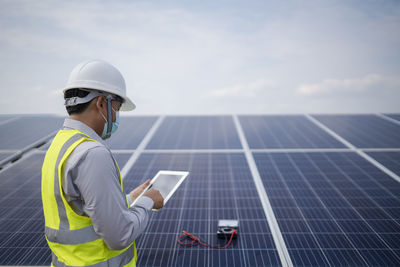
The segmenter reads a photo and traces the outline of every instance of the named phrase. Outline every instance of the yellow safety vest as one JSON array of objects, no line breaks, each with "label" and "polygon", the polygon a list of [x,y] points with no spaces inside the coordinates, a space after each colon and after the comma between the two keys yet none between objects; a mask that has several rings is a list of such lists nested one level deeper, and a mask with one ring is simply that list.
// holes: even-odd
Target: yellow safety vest
[{"label": "yellow safety vest", "polygon": [[[99,266],[136,266],[137,253],[134,241],[128,248],[120,250],[111,250],[100,236],[95,233],[91,219],[89,217],[78,215],[72,208],[66,200],[63,193],[62,185],[64,164],[71,153],[78,145],[85,141],[96,141],[78,130],[60,130],[55,137],[46,154],[42,169],[42,186],[41,184],[43,208],[45,220],[45,235],[48,244],[53,253],[52,266],[86,266],[90,265]],[[124,193],[121,176],[119,173],[121,189]]]}]

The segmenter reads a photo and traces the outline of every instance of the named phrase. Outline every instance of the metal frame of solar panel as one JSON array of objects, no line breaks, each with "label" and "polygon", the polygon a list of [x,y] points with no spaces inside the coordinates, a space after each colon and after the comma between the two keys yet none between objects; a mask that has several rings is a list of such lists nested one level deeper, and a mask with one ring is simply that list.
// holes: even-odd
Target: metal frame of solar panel
[{"label": "metal frame of solar panel", "polygon": [[170,150],[179,149],[240,149],[241,145],[231,116],[168,116],[160,126],[157,132],[145,149],[172,149]]},{"label": "metal frame of solar panel", "polygon": [[316,152],[312,153],[254,153],[255,159],[274,211],[294,265],[329,266],[337,266],[341,265],[350,266],[394,266],[400,262],[399,252],[400,230],[400,210],[399,206],[400,184],[385,174],[354,152]]},{"label": "metal frame of solar panel", "polygon": [[375,151],[371,151],[366,153],[392,171],[399,176],[400,176],[400,151],[381,151],[379,152]]},{"label": "metal frame of solar panel", "polygon": [[[43,234],[44,228],[44,222],[41,198],[41,166],[46,152],[38,150],[33,152],[0,173],[0,259],[0,265],[50,265],[51,261],[51,254]],[[133,153],[124,153],[118,152],[113,154],[120,167],[123,167]]]},{"label": "metal frame of solar panel", "polygon": [[394,119],[400,122],[400,114],[384,114],[388,117]]},{"label": "metal frame of solar panel", "polygon": [[120,117],[120,124],[121,126],[116,133],[112,135],[111,138],[105,141],[106,145],[112,149],[125,150],[136,149],[145,136],[157,119],[157,116],[137,116],[133,117]]},{"label": "metal frame of solar panel", "polygon": [[[124,183],[127,188],[132,189],[148,178],[154,176],[159,169],[189,171],[190,175],[163,210],[152,214],[150,218],[150,223],[144,234],[137,239],[139,266],[274,266],[280,265],[278,253],[276,249],[255,187],[243,153],[160,153],[156,154],[144,152],[126,177]],[[223,246],[228,240],[219,240],[216,235],[218,219],[234,219],[239,220],[240,236],[238,240],[234,240],[231,246],[224,250],[214,250],[200,246],[187,248],[180,246],[176,241],[178,235],[184,230],[200,236],[205,242]]]},{"label": "metal frame of solar panel", "polygon": [[14,152],[8,151],[4,151],[6,152],[0,152],[0,161],[2,161],[2,160],[7,158],[16,153],[18,151],[12,151]]},{"label": "metal frame of solar panel", "polygon": [[25,116],[21,117],[15,117],[10,120],[6,121],[0,125],[0,149],[11,149],[20,150],[41,139],[53,133],[61,127],[63,119],[60,117],[32,116],[28,117]]},{"label": "metal frame of solar panel", "polygon": [[384,119],[374,114],[372,115],[361,114],[357,115],[314,115],[312,116],[355,146],[359,148],[400,148],[400,126],[392,122]]},{"label": "metal frame of solar panel", "polygon": [[251,149],[260,149],[267,148],[271,149],[292,148],[345,148],[345,146],[337,140],[325,132],[304,116],[298,115],[274,116],[249,115],[245,116],[238,116],[247,140]]},{"label": "metal frame of solar panel", "polygon": [[[400,214],[399,139],[400,126],[390,115],[379,114],[375,115],[217,116],[184,116],[148,117],[143,120],[122,118],[118,138],[109,141],[124,176],[124,185],[127,192],[155,174],[159,169],[188,170],[191,174],[162,211],[152,213],[148,227],[137,241],[139,266],[222,266],[226,265],[249,266],[300,266],[375,265],[396,266],[400,265]],[[40,198],[40,170],[44,151],[32,151],[0,172],[0,265],[49,265],[50,253],[44,240],[42,208]],[[239,219],[239,236],[228,249],[218,250],[197,246],[184,248],[175,241],[183,229],[197,235],[205,241],[216,244],[225,243],[216,237],[218,219]],[[14,120],[0,120],[5,125]],[[9,152],[0,146],[0,153]]]}]

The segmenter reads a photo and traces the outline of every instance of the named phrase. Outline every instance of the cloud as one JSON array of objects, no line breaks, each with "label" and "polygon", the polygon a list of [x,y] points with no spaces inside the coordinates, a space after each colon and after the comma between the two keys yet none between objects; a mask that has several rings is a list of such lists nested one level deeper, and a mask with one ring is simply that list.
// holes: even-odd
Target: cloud
[{"label": "cloud", "polygon": [[303,84],[298,87],[296,91],[300,94],[305,95],[316,95],[329,94],[337,92],[363,92],[371,90],[381,90],[397,88],[400,89],[400,77],[385,76],[378,74],[369,74],[362,77],[353,78],[349,79],[326,79],[319,83],[309,84]]},{"label": "cloud", "polygon": [[[223,112],[237,111],[237,102],[241,103],[242,112],[275,112],[283,110],[301,112],[315,100],[304,96],[315,95],[330,96],[325,98],[318,97],[321,109],[335,111],[336,106],[324,105],[324,101],[332,101],[334,92],[340,92],[340,97],[352,97],[361,90],[369,91],[360,102],[365,112],[370,109],[365,98],[376,99],[372,89],[381,86],[392,87],[399,84],[385,74],[398,73],[400,36],[397,30],[400,26],[400,5],[394,4],[387,6],[360,1],[356,4],[314,2],[304,6],[303,1],[292,0],[290,4],[270,1],[258,1],[242,4],[231,4],[202,1],[195,5],[180,1],[161,3],[153,1],[56,1],[4,0],[0,13],[0,91],[9,88],[17,89],[15,94],[6,96],[10,104],[24,98],[25,92],[31,85],[38,84],[53,95],[63,96],[56,88],[62,88],[72,68],[81,61],[91,58],[101,58],[115,65],[125,76],[129,96],[138,104],[134,114],[172,113]],[[0,112],[19,112],[13,105],[1,105]],[[394,97],[386,93],[380,100],[386,106]],[[38,112],[35,106],[26,106],[26,112]],[[41,98],[38,103],[45,109],[47,103]],[[323,79],[327,77],[351,77],[348,79]],[[313,84],[301,84],[305,81],[320,82]],[[48,106],[48,112],[53,112],[54,106]],[[398,109],[398,103],[392,109]]]},{"label": "cloud", "polygon": [[253,98],[258,96],[261,90],[269,90],[274,86],[274,82],[263,78],[264,79],[259,79],[251,82],[238,84],[229,87],[225,87],[213,90],[206,95],[209,97],[217,98],[228,97],[244,97]]}]

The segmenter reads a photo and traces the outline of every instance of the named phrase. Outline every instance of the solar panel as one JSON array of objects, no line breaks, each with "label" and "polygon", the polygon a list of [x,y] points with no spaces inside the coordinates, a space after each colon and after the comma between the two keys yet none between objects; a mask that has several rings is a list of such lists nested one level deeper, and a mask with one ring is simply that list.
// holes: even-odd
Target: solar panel
[{"label": "solar panel", "polygon": [[62,127],[63,118],[55,117],[36,116],[34,117],[22,117],[12,121],[5,124],[0,125],[0,149],[22,149],[46,136],[50,134],[58,129]]},{"label": "solar panel", "polygon": [[[273,242],[272,237],[245,158],[242,153],[165,153],[161,154],[143,153],[124,180],[125,188],[132,189],[148,178],[152,178],[159,169],[190,171],[190,175],[169,201],[162,211],[152,213],[149,225],[144,234],[141,235],[137,241],[139,266],[235,266],[261,266],[280,265],[278,254]],[[239,219],[239,237],[231,246],[223,250],[218,250],[201,247],[181,247],[176,241],[179,234],[184,230],[200,236],[208,243],[223,245],[227,240],[218,240],[216,236],[218,219]]]},{"label": "solar panel", "polygon": [[0,265],[41,265],[50,264],[51,255],[43,234],[44,228],[44,222],[41,199],[41,167],[45,153],[37,153],[17,162],[12,166],[6,169],[0,173]]},{"label": "solar panel", "polygon": [[382,164],[390,170],[397,174],[399,177],[400,175],[400,151],[387,151],[383,152],[367,152],[368,156],[369,155]]},{"label": "solar panel", "polygon": [[157,116],[142,116],[140,117],[121,117],[119,126],[118,130],[111,137],[111,138],[105,141],[106,145],[112,149],[136,149],[139,144],[157,119]]},{"label": "solar panel", "polygon": [[0,124],[7,123],[8,121],[12,121],[9,119],[17,118],[17,116],[9,115],[0,115]]},{"label": "solar panel", "polygon": [[[150,129],[153,125],[157,118],[156,116],[137,116],[133,117],[121,117],[119,127],[117,131],[108,139],[104,141],[105,145],[111,149],[116,150],[132,150],[136,149],[139,144]],[[39,149],[45,151],[50,147],[51,141],[48,142]]]},{"label": "solar panel", "polygon": [[240,142],[231,116],[167,116],[156,133],[151,140],[146,149],[236,149],[241,148]]},{"label": "solar panel", "polygon": [[312,265],[317,266],[328,265],[332,266],[345,265],[394,266],[400,263],[399,251],[400,237],[400,183],[385,174],[355,153],[323,153],[253,153],[262,179],[290,255],[294,265],[298,266]]},{"label": "solar panel", "polygon": [[[38,151],[25,158],[18,161],[13,165],[6,169],[0,172],[0,265],[50,265],[51,261],[51,253],[44,236],[44,221],[41,197],[41,169],[45,153]],[[129,158],[131,154],[125,153],[113,153],[121,169]]]},{"label": "solar panel", "polygon": [[14,154],[13,152],[0,152],[0,161]]},{"label": "solar panel", "polygon": [[[151,179],[159,169],[188,170],[192,173],[162,211],[152,213],[148,227],[136,242],[138,249],[138,266],[227,266],[258,266],[281,265],[282,247],[278,240],[276,249],[273,237],[277,237],[277,230],[272,223],[272,233],[261,202],[253,180],[254,169],[246,145],[243,150],[232,116],[168,116],[156,123],[158,116],[139,116],[135,117],[121,117],[121,127],[107,143],[112,149],[121,170],[134,153],[139,156],[125,177],[124,186],[127,193],[146,179]],[[302,115],[256,116],[238,116],[249,145],[280,229],[291,260],[295,266],[355,266],[400,266],[400,183],[377,167],[359,155],[360,150],[346,147],[317,125],[315,119]],[[43,233],[44,225],[40,193],[40,172],[43,158],[47,145],[0,170],[0,265],[50,265],[50,254]],[[393,172],[400,176],[400,150],[396,149],[400,143],[400,125],[375,115],[314,115],[318,121],[358,148],[370,148],[363,151]],[[14,120],[4,121],[5,116],[0,116],[0,159],[31,144],[62,127],[62,118],[41,116],[19,117]],[[239,238],[225,250],[219,250],[200,247],[182,247],[175,241],[182,230],[197,234],[207,243],[224,244],[226,240],[219,240],[216,236],[218,219],[239,219]],[[250,172],[247,160],[252,168]]]},{"label": "solar panel", "polygon": [[120,169],[121,170],[132,155],[132,153],[128,153],[121,152],[117,153],[113,153],[113,155]]},{"label": "solar panel", "polygon": [[400,121],[400,114],[383,114],[393,119]]},{"label": "solar panel", "polygon": [[344,148],[344,145],[325,132],[304,116],[300,115],[282,116],[253,116],[238,116],[250,148],[254,149],[261,148],[340,148]]},{"label": "solar panel", "polygon": [[375,115],[313,115],[316,119],[328,127],[353,145],[360,148],[400,148],[400,126],[394,123],[381,118]]}]

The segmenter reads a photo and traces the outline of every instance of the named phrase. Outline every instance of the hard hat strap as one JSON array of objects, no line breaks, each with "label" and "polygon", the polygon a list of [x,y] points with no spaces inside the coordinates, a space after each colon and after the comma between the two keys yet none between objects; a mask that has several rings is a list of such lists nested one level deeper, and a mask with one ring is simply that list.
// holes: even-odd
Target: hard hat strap
[{"label": "hard hat strap", "polygon": [[[90,101],[96,97],[103,95],[105,94],[98,91],[90,90],[89,94],[84,97],[78,97],[76,96],[65,99],[65,103],[64,104],[66,107],[73,106],[89,102]],[[81,88],[80,90],[82,90]]]},{"label": "hard hat strap", "polygon": [[107,98],[107,131],[105,137],[105,139],[109,138],[111,135],[113,121],[112,123],[112,108],[111,104],[113,99],[112,95],[107,95],[106,100]]}]

